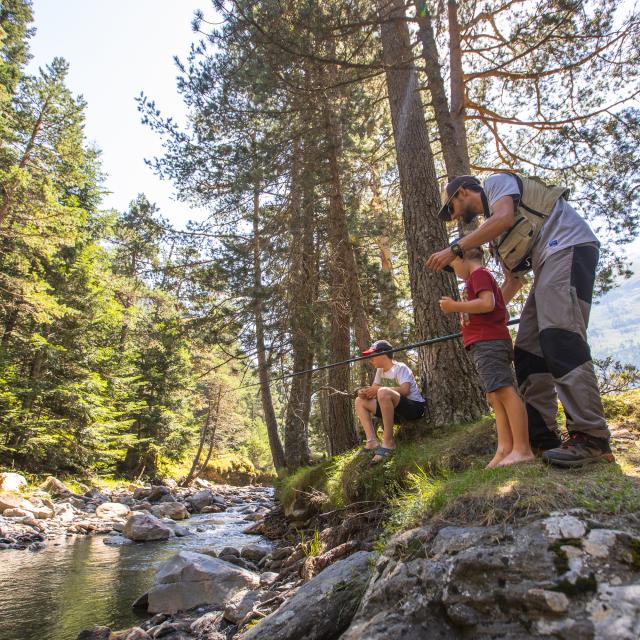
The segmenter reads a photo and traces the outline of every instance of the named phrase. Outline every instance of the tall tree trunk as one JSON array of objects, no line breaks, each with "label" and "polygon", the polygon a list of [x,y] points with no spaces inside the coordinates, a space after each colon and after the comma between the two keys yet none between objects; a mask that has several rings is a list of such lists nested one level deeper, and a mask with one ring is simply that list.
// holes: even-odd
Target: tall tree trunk
[{"label": "tall tree trunk", "polygon": [[260,215],[259,190],[255,188],[253,196],[253,214],[252,219],[253,241],[253,285],[255,330],[259,381],[263,411],[274,467],[277,469],[285,467],[285,456],[278,432],[278,427],[270,388],[264,334],[263,303],[262,298],[263,294],[259,219]]},{"label": "tall tree trunk", "polygon": [[[377,0],[382,20],[381,33],[388,91],[403,205],[403,216],[408,253],[409,272],[417,333],[420,340],[455,332],[459,327],[457,317],[444,315],[439,308],[439,300],[442,295],[456,296],[454,276],[432,272],[425,267],[425,260],[429,255],[447,244],[446,226],[438,219],[439,196],[434,162],[418,86],[416,70],[413,66],[409,32],[402,0]],[[457,340],[421,348],[419,364],[422,381],[426,386],[430,421],[439,425],[476,419],[487,410],[474,369],[461,343]]]},{"label": "tall tree trunk", "polygon": [[380,265],[380,275],[379,290],[381,301],[382,320],[386,338],[392,340],[401,334],[401,325],[399,316],[398,293],[393,272],[392,253],[390,243],[390,237],[388,228],[389,222],[386,217],[382,201],[380,178],[374,166],[371,180],[372,198],[370,204],[370,208],[380,232],[376,237],[376,243],[379,249]]},{"label": "tall tree trunk", "polygon": [[[311,172],[310,141],[305,138],[304,147],[298,142],[294,144],[292,167],[291,201],[289,225],[291,238],[289,300],[289,313],[293,358],[293,371],[301,371],[311,368],[313,364],[315,327],[316,259],[314,243],[314,232],[315,226],[313,204],[314,186]],[[311,374],[306,374],[292,379],[285,417],[285,453],[287,469],[291,471],[310,462],[310,455],[307,433],[311,402]]]},{"label": "tall tree trunk", "polygon": [[[329,201],[328,236],[330,251],[328,263],[330,280],[329,300],[331,333],[330,338],[330,356],[333,362],[344,360],[350,358],[350,308],[354,310],[353,287],[349,277],[355,275],[355,257],[349,241],[342,196],[339,160],[341,149],[339,125],[335,114],[329,103],[329,99],[325,99],[323,109],[324,128],[329,174]],[[339,454],[353,447],[357,442],[350,396],[350,374],[349,365],[331,368],[328,375],[329,385],[332,389],[329,401],[328,434],[331,455]],[[356,332],[363,331],[363,326],[355,319]],[[360,333],[359,343],[366,338]]]},{"label": "tall tree trunk", "polygon": [[[471,170],[464,126],[464,111],[458,107],[457,113],[451,113],[446,93],[444,80],[442,76],[438,52],[433,29],[432,19],[428,9],[426,0],[416,0],[416,16],[419,28],[418,33],[422,47],[422,54],[424,61],[428,87],[431,97],[431,102],[433,107],[447,174],[450,178],[457,175],[467,175]],[[456,71],[455,77],[456,101],[460,100],[460,90],[464,96],[464,84],[460,85],[463,79],[460,75],[461,65]],[[452,72],[451,84],[452,94],[454,86],[454,75]],[[458,35],[458,49],[459,53],[459,33]]]}]

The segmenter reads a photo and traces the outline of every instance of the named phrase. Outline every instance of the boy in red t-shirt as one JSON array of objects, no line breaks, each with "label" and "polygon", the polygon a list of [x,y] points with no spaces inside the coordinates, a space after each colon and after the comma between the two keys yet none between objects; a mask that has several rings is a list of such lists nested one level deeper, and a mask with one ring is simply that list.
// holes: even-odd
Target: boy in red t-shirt
[{"label": "boy in red t-shirt", "polygon": [[466,283],[462,301],[456,301],[449,297],[440,298],[440,307],[444,313],[460,312],[462,333],[465,348],[469,350],[481,380],[488,401],[495,413],[498,441],[497,452],[486,468],[509,465],[532,460],[534,456],[529,444],[527,414],[525,406],[515,387],[512,367],[513,353],[512,342],[507,326],[508,315],[501,291],[491,273],[483,266],[483,252],[479,248],[466,251],[463,258],[456,258],[451,264],[456,275]]}]

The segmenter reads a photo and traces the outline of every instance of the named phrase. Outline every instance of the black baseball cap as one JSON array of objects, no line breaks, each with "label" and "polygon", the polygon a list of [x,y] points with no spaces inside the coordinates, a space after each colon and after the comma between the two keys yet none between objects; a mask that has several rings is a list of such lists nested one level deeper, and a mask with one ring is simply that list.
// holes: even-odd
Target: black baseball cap
[{"label": "black baseball cap", "polygon": [[388,341],[384,340],[378,340],[372,344],[370,348],[366,350],[361,353],[362,356],[373,355],[379,353],[383,353],[388,352],[393,350],[392,345]]},{"label": "black baseball cap", "polygon": [[464,175],[462,176],[456,176],[449,181],[441,191],[441,201],[442,207],[439,212],[439,218],[444,221],[451,221],[451,216],[450,203],[453,198],[461,187],[468,187],[470,186],[481,187],[481,182],[474,176]]}]

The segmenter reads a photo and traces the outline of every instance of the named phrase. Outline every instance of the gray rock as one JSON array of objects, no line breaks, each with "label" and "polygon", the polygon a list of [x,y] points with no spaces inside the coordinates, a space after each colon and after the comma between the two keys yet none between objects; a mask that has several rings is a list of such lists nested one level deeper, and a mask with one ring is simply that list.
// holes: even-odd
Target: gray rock
[{"label": "gray rock", "polygon": [[160,485],[152,486],[150,493],[148,495],[148,500],[151,502],[156,502],[166,495],[170,494],[170,488]]},{"label": "gray rock", "polygon": [[[298,590],[294,596],[288,600],[274,612],[242,635],[241,640],[297,640],[301,638],[308,640],[326,640],[339,637],[341,632],[347,628],[357,608],[369,578],[371,553],[361,551],[328,567]],[[401,637],[389,635],[388,638]]]},{"label": "gray rock", "polygon": [[0,473],[0,491],[17,492],[27,487],[28,483],[25,477],[19,474],[11,472]]},{"label": "gray rock", "polygon": [[133,498],[135,501],[139,501],[147,499],[151,493],[151,488],[142,487],[144,488],[138,488],[134,489],[133,494]]},{"label": "gray rock", "polygon": [[152,637],[145,631],[139,627],[134,627],[129,629],[122,633],[112,637],[111,640],[152,640]]},{"label": "gray rock", "polygon": [[268,587],[272,585],[277,579],[279,574],[275,572],[265,572],[260,575],[260,585],[264,587]]},{"label": "gray rock", "polygon": [[200,617],[193,622],[191,626],[191,632],[197,637],[211,639],[219,627],[220,624],[223,620],[223,612],[209,612]]},{"label": "gray rock", "polygon": [[154,580],[154,584],[150,590],[148,612],[153,613],[174,613],[207,604],[222,608],[236,592],[246,589],[252,589],[259,586],[259,577],[255,574],[236,567],[219,559],[203,554],[181,551],[166,562],[159,568]]},{"label": "gray rock", "polygon": [[628,530],[594,529],[588,535],[585,523],[573,515],[560,513],[518,526],[469,527],[421,528],[405,532],[391,539],[379,559],[356,616],[340,640],[372,640],[470,637],[485,640],[524,640],[530,638],[552,637],[567,640],[640,638],[640,569],[634,562],[640,543]]},{"label": "gray rock", "polygon": [[109,520],[124,518],[128,515],[130,511],[128,506],[120,503],[112,502],[105,502],[99,505],[98,505],[95,512],[97,517],[102,519]]},{"label": "gray rock", "polygon": [[253,610],[255,605],[259,602],[261,591],[245,590],[234,595],[228,603],[224,610],[224,618],[233,624],[238,624]]},{"label": "gray rock", "polygon": [[127,545],[134,544],[133,540],[120,535],[115,536],[108,536],[103,539],[103,544],[113,546],[122,546]]},{"label": "gray rock", "polygon": [[188,497],[187,501],[192,507],[195,511],[200,512],[206,507],[211,506],[214,498],[213,494],[210,490],[206,489],[205,490],[201,490]]},{"label": "gray rock", "polygon": [[176,502],[176,498],[173,495],[169,494],[165,494],[158,502],[163,503]]},{"label": "gray rock", "polygon": [[169,538],[172,534],[171,528],[149,513],[135,512],[128,518],[123,531],[123,535],[134,541],[145,541],[164,540]]},{"label": "gray rock", "polygon": [[167,517],[173,520],[183,520],[189,518],[189,513],[184,505],[179,502],[172,501],[158,504],[152,507],[151,513],[157,517],[162,518]]},{"label": "gray rock", "polygon": [[235,547],[230,546],[226,546],[221,550],[219,555],[222,556],[233,556],[240,557],[240,551]]},{"label": "gray rock", "polygon": [[271,549],[268,545],[254,544],[250,544],[243,547],[240,554],[242,558],[245,558],[254,562],[258,562],[267,555],[268,555]]}]

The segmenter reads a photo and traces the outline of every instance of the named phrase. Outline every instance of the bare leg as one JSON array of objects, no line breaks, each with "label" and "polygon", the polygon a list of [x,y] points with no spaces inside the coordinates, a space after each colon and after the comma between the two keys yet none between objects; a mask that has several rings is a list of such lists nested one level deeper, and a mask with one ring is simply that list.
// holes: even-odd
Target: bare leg
[{"label": "bare leg", "polygon": [[487,393],[487,400],[494,410],[496,422],[497,440],[498,438],[497,451],[493,458],[485,468],[489,469],[495,467],[505,458],[509,455],[512,449],[513,445],[508,417],[505,409],[501,401],[496,392]]},{"label": "bare leg", "polygon": [[524,403],[516,391],[514,387],[504,387],[495,392],[499,398],[507,414],[513,445],[511,452],[497,466],[505,466],[522,462],[526,462],[534,459],[534,455],[530,447],[528,431],[527,413]]},{"label": "bare leg", "polygon": [[[377,397],[383,422],[383,436],[382,447],[390,449],[395,449],[396,445],[393,437],[394,415],[395,407],[400,403],[400,394],[392,389],[384,387],[378,390]],[[373,462],[379,462],[383,457],[374,455]]]},{"label": "bare leg", "polygon": [[379,444],[373,424],[372,417],[375,413],[376,409],[376,399],[366,399],[358,397],[355,401],[355,410],[366,436],[366,441],[365,448],[370,449],[378,448]]}]

